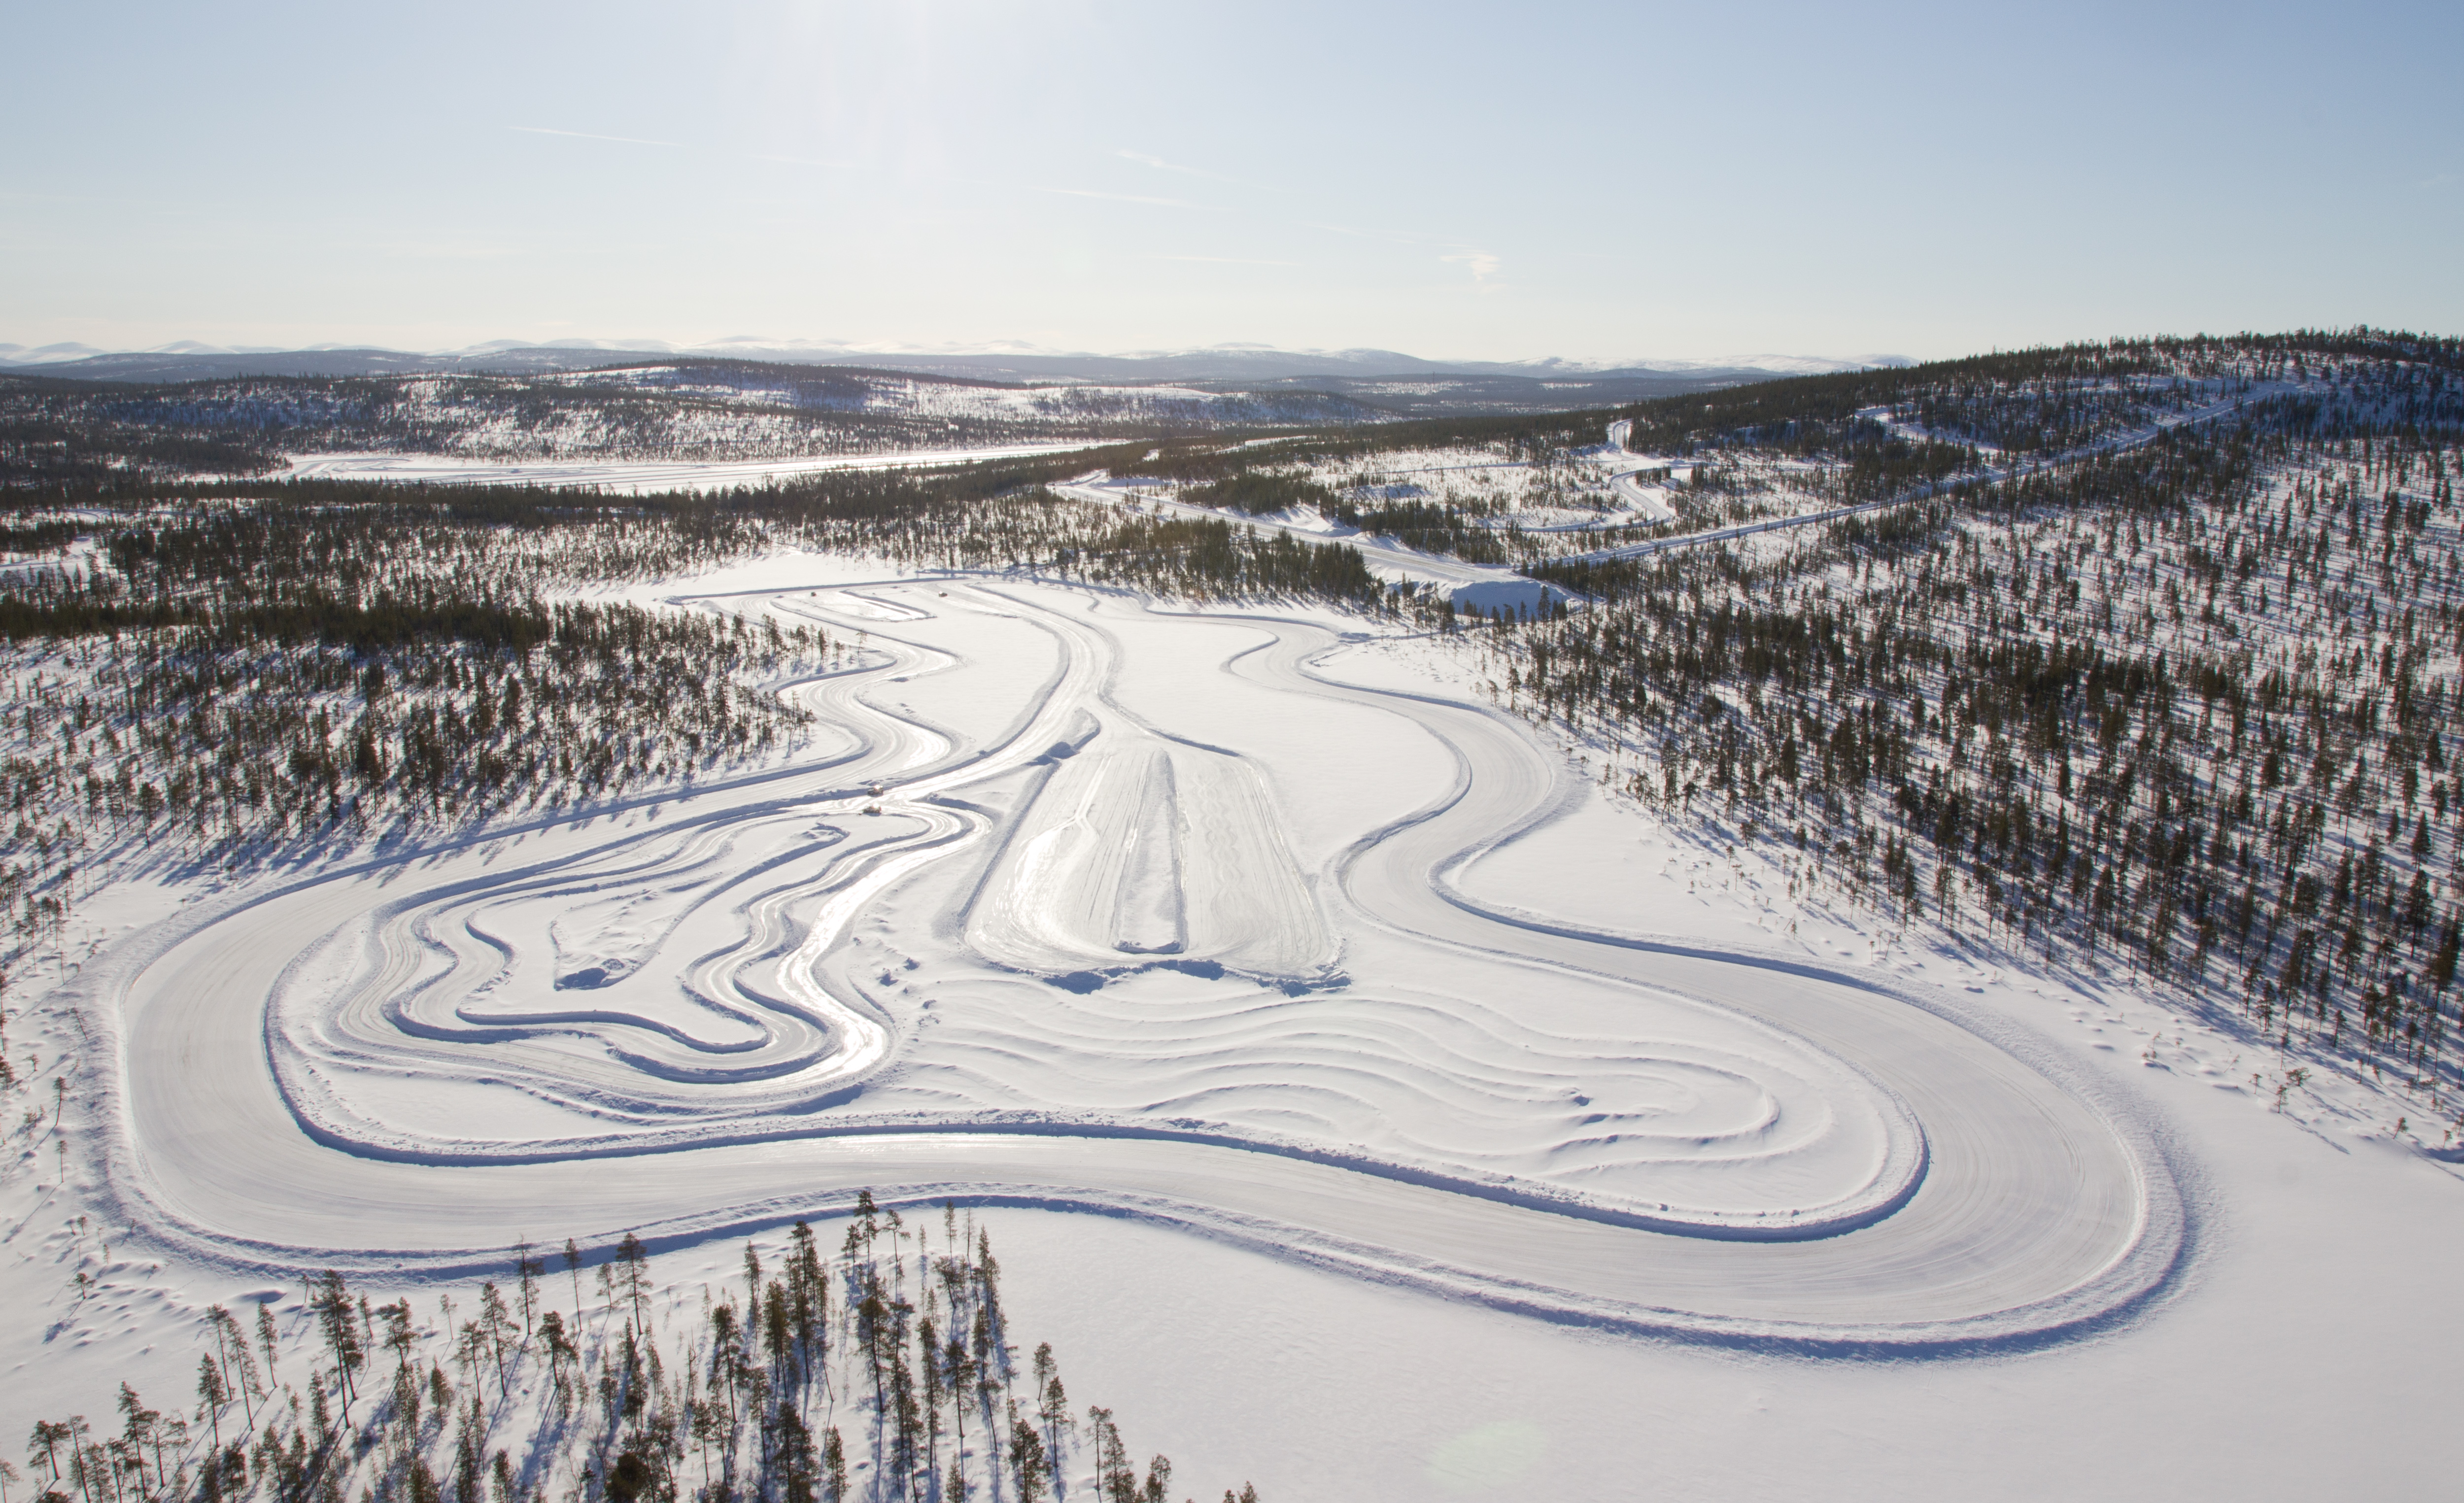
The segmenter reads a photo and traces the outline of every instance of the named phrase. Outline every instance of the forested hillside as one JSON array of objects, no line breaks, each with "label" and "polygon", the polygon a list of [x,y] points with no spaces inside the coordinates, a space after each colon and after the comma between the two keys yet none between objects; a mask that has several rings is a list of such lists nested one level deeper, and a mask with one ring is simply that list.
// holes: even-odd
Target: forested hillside
[{"label": "forested hillside", "polygon": [[80,882],[141,850],[152,860],[253,863],[494,819],[545,814],[767,763],[801,744],[807,719],[779,694],[799,678],[863,664],[854,644],[714,612],[665,612],[575,598],[590,588],[672,576],[785,545],[854,553],[907,566],[1023,568],[1194,598],[1306,595],[1386,609],[1386,597],[1352,549],[1261,534],[1224,520],[1147,519],[1057,498],[1041,487],[1077,457],[931,475],[835,473],[759,492],[637,498],[542,489],[429,489],[349,482],[76,487],[36,494],[1,540],[22,562],[0,575],[0,631],[11,707],[0,740],[12,848],[0,875],[14,939],[0,970],[61,929]]},{"label": "forested hillside", "polygon": [[610,370],[515,375],[249,378],[160,385],[111,384],[0,374],[0,488],[143,475],[264,474],[301,453],[378,451],[508,459],[559,458],[744,460],[926,449],[951,449],[1088,437],[1155,437],[1243,428],[1380,422],[1394,414],[1340,394],[1303,390],[1262,392],[1178,387],[1023,386],[900,372],[694,360]]},{"label": "forested hillside", "polygon": [[[1307,504],[1331,520],[1463,557],[1530,566],[1640,552],[1720,526],[1783,524],[1810,515],[1983,483],[2137,447],[2170,428],[2241,424],[2290,431],[2352,423],[2432,431],[2464,421],[2464,392],[2452,369],[2454,343],[2356,331],[2219,341],[2148,341],[2028,351],[1743,386],[1617,408],[1527,415],[1416,421],[1312,432],[1234,447],[1199,434],[1163,444],[1135,470],[1187,499],[1256,513]],[[1623,448],[1602,443],[1622,423]]]},{"label": "forested hillside", "polygon": [[1921,500],[1823,526],[1541,571],[1592,599],[1563,619],[1503,625],[1490,638],[1501,694],[1616,750],[1621,785],[1722,838],[1784,850],[1804,892],[1842,892],[1910,925],[1935,924],[1988,948],[2089,969],[2122,968],[2225,1010],[2281,1049],[2303,1043],[2412,1083],[2433,1112],[2453,1113],[2464,885],[2464,600],[2454,481],[2464,455],[2464,349],[2456,342],[2363,334],[2097,346],[1778,384],[1637,409],[1655,445],[1718,464],[1789,457],[1887,485],[1971,475]]}]

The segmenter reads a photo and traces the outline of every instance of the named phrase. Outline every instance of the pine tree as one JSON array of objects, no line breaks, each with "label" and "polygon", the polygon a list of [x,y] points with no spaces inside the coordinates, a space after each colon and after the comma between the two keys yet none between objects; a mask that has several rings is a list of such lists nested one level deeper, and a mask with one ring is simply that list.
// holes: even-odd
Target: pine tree
[{"label": "pine tree", "polygon": [[363,1353],[351,1301],[341,1274],[330,1269],[319,1277],[309,1307],[319,1319],[320,1331],[333,1359],[344,1420],[348,1424],[350,1404],[355,1395],[354,1376],[363,1361]]}]

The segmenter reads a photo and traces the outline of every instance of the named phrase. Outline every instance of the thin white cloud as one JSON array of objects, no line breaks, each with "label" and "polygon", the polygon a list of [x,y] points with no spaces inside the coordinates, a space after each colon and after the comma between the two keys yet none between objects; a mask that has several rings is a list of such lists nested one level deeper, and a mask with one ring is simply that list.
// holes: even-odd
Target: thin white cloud
[{"label": "thin white cloud", "polygon": [[622,137],[544,127],[512,126],[508,128],[519,132],[625,144],[667,147],[676,147],[682,144],[674,142]]},{"label": "thin white cloud", "polygon": [[1472,251],[1440,256],[1441,262],[1463,265],[1470,273],[1476,282],[1485,282],[1501,268],[1502,260],[1496,255],[1486,252]]}]

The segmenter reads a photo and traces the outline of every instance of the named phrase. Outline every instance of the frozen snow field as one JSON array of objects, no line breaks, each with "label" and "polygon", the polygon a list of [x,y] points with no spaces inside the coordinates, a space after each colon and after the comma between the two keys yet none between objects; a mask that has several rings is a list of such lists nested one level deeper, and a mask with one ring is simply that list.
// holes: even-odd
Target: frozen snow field
[{"label": "frozen snow field", "polygon": [[[71,1185],[9,1206],[9,1422],[159,1364],[174,1390],[193,1367],[192,1313],[301,1267],[334,1267],[381,1288],[470,1274],[517,1237],[598,1245],[635,1229],[679,1271],[727,1257],[727,1241],[878,1195],[994,1206],[1020,1314],[1194,1477],[1250,1477],[1269,1498],[2434,1495],[2457,1459],[2440,1426],[2464,1375],[2464,1300],[2446,1269],[2464,1213],[2452,1169],[2377,1138],[2322,1135],[2270,1113],[2152,1007],[2041,990],[2030,978],[1880,961],[1834,925],[1785,931],[1763,905],[1669,871],[1651,826],[1601,798],[1564,752],[1435,674],[1411,641],[1328,612],[1183,608],[1016,578],[876,574],[852,562],[784,556],[651,592],[677,608],[813,623],[865,647],[849,669],[790,688],[833,730],[803,763],[659,799],[237,886],[99,896],[111,934],[69,982],[100,1095],[72,1111]],[[110,1254],[51,1232],[74,1200],[114,1228]],[[103,1302],[73,1300],[72,1270],[106,1279]]]},{"label": "frozen snow field", "polygon": [[616,494],[718,490],[777,484],[803,475],[835,471],[926,468],[1068,452],[1095,446],[1084,440],[1042,442],[999,447],[772,458],[697,460],[640,459],[567,456],[511,459],[407,453],[356,453],[299,454],[278,478],[385,480],[436,484],[508,484],[590,487]]}]

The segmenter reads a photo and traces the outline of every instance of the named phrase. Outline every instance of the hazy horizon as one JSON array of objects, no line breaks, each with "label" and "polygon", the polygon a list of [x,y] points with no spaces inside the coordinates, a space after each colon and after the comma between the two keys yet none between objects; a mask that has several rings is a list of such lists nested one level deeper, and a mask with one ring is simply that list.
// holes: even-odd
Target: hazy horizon
[{"label": "hazy horizon", "polygon": [[1544,352],[1504,361],[1367,346],[1295,348],[1246,342],[1222,342],[1168,348],[1076,349],[1009,341],[950,341],[934,343],[893,341],[852,342],[737,335],[692,343],[647,337],[632,339],[575,336],[535,340],[494,339],[465,344],[418,348],[331,341],[293,346],[246,343],[226,344],[185,338],[149,345],[108,348],[75,340],[35,345],[0,338],[1,363],[48,352],[77,352],[82,355],[154,354],[248,355],[373,349],[401,354],[468,355],[501,349],[576,349],[708,356],[832,352],[903,359],[1002,358],[1127,360],[1214,354],[1342,358],[1392,353],[1424,364],[1561,365],[1572,370],[1663,360],[1670,368],[1709,367],[1731,363],[1746,367],[1758,361],[1812,365],[1905,364],[1909,358],[1890,350],[1845,354],[1790,350],[1736,351],[1716,357],[1658,357],[1642,351],[1624,359],[1578,361]]}]

